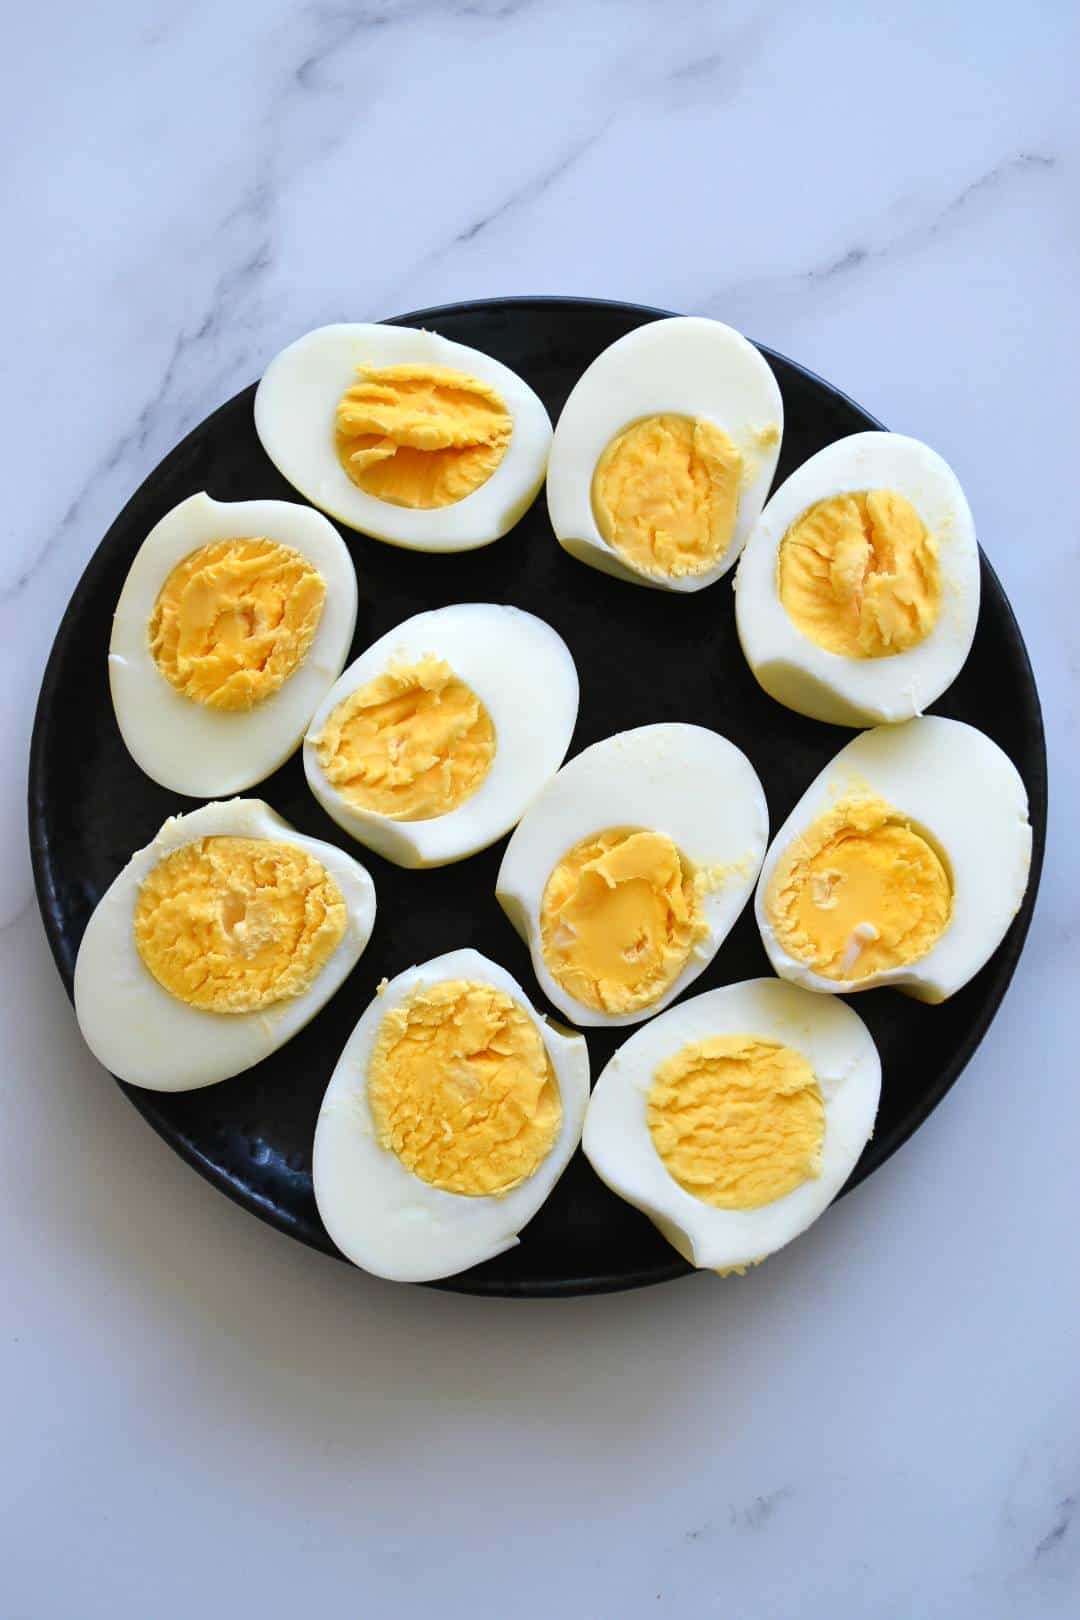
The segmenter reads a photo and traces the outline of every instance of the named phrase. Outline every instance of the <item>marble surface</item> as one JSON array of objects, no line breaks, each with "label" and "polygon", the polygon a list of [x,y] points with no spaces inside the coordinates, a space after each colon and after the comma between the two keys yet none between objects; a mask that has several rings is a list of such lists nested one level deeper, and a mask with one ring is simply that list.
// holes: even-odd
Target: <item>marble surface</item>
[{"label": "marble surface", "polygon": [[[0,1170],[3,1270],[0,1612],[14,1620],[193,1614],[590,1615],[1064,1617],[1080,1602],[1080,1443],[1076,1021],[1080,893],[1076,853],[1080,559],[1074,515],[1077,420],[1077,9],[1060,4],[878,7],[382,0],[373,4],[43,3],[6,20],[3,62],[6,337],[0,639],[6,772],[0,794],[0,979],[5,1049]],[[697,1278],[640,1295],[532,1304],[469,1300],[380,1284],[299,1249],[216,1196],[157,1141],[81,1047],[32,902],[24,823],[25,756],[41,669],[66,598],[114,512],[178,437],[310,325],[513,291],[591,293],[718,315],[825,374],[889,424],[930,440],[957,468],[1030,645],[1045,701],[1054,810],[1044,883],[1029,946],[1001,1016],[963,1080],[912,1143],[802,1241],[741,1282]]]}]

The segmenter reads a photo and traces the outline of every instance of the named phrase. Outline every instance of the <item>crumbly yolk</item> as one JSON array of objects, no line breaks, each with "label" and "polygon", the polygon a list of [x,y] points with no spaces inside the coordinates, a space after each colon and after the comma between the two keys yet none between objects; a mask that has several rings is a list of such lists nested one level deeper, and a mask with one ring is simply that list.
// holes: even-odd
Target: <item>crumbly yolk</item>
[{"label": "crumbly yolk", "polygon": [[336,442],[339,459],[348,477],[366,493],[397,506],[432,510],[458,502],[485,483],[496,470],[510,443],[514,423],[503,399],[495,388],[467,374],[439,366],[401,365],[381,368],[358,367],[359,381],[345,392],[336,410]]},{"label": "crumbly yolk", "polygon": [[726,434],[711,421],[675,414],[661,414],[639,419],[622,430],[606,447],[596,465],[592,487],[593,512],[601,535],[610,546],[641,571],[658,577],[677,578],[703,573],[724,555],[732,539],[737,517],[743,459]]},{"label": "crumbly yolk", "polygon": [[828,652],[851,657],[878,658],[900,653],[921,643],[934,627],[940,612],[942,591],[937,545],[909,500],[894,490],[879,489],[831,497],[808,508],[787,531],[779,549],[778,584],[781,601],[799,631]]},{"label": "crumbly yolk", "polygon": [[250,1013],[306,992],[346,933],[346,906],[337,884],[317,859],[296,845],[259,838],[212,836],[178,848],[152,870],[140,888],[134,915],[135,944],[145,965],[162,987],[178,999],[200,1010],[228,1014]]},{"label": "crumbly yolk", "polygon": [[302,554],[264,538],[240,538],[214,542],[191,553],[171,571],[159,595],[148,626],[151,653],[162,675],[186,697],[209,707],[231,711],[249,710],[281,688],[307,656],[321,618],[327,588],[321,575]]},{"label": "crumbly yolk", "polygon": [[749,1035],[726,1035],[688,1044],[658,1067],[647,1100],[647,1121],[654,1145],[668,1172],[689,1194],[715,1207],[732,1210],[755,1209],[785,1196],[820,1173],[825,1130],[824,1102],[814,1073],[805,1056],[790,1047]]},{"label": "crumbly yolk", "polygon": [[395,820],[414,821],[442,816],[462,805],[482,784],[495,757],[496,739],[491,715],[475,692],[455,675],[448,664],[429,654],[415,665],[400,664],[355,691],[334,708],[314,742],[319,763],[328,780],[348,802]]},{"label": "crumbly yolk", "polygon": [[878,798],[844,798],[793,842],[779,862],[767,890],[764,910],[777,938],[787,953],[824,977],[849,982],[917,961],[930,951],[949,924],[952,907],[952,884],[939,855],[905,816]]},{"label": "crumbly yolk", "polygon": [[612,1013],[632,1012],[650,1004],[666,992],[684,968],[694,948],[707,932],[700,904],[705,885],[667,835],[648,830],[612,829],[587,837],[568,850],[549,875],[542,897],[540,919],[542,954],[549,971],[570,996],[587,1007]]},{"label": "crumbly yolk", "polygon": [[534,1175],[554,1145],[561,1129],[562,1107],[557,1081],[536,1022],[508,993],[483,983],[456,979],[418,988],[382,1019],[368,1068],[368,1099],[379,1145],[397,1156],[405,1168],[432,1186],[466,1196],[500,1196]]}]

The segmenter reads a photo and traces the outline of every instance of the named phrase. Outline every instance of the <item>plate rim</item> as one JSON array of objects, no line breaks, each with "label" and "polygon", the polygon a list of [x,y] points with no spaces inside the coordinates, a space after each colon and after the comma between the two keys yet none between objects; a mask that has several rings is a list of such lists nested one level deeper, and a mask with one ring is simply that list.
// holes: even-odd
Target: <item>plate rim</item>
[{"label": "plate rim", "polygon": [[[69,1001],[73,1003],[73,976],[56,913],[60,910],[50,878],[42,780],[63,652],[116,529],[121,528],[148,481],[182,458],[191,439],[257,389],[257,380],[238,390],[197,422],[139,481],[90,553],[55,630],[34,710],[27,774],[27,816],[34,895],[50,951]],[[887,1138],[884,1152],[871,1169],[856,1167],[833,1202],[843,1198],[879,1169],[921,1128],[967,1068],[1004,1001],[1027,941],[1044,864],[1049,792],[1045,727],[1040,693],[1029,653],[1011,601],[981,544],[980,567],[996,588],[1031,693],[1036,780],[1025,782],[1033,837],[1027,889],[1023,900],[994,956],[1009,948],[997,967],[1004,976],[992,1005],[983,1003],[962,1046],[915,1109]],[[673,1251],[670,1264],[643,1272],[628,1271],[516,1284],[461,1275],[416,1285],[441,1292],[512,1299],[572,1298],[642,1289],[701,1273]],[[110,1077],[168,1148],[219,1192],[267,1225],[331,1259],[350,1264],[328,1238],[325,1247],[296,1226],[285,1211],[237,1183],[224,1168],[167,1130],[154,1109],[154,1094]],[[469,314],[556,309],[619,311],[644,316],[641,324],[678,315],[669,309],[622,300],[559,294],[534,294],[463,300],[424,307],[372,323],[412,327]],[[765,344],[749,339],[770,363],[777,360],[887,432],[883,423],[852,397],[808,367]]]}]

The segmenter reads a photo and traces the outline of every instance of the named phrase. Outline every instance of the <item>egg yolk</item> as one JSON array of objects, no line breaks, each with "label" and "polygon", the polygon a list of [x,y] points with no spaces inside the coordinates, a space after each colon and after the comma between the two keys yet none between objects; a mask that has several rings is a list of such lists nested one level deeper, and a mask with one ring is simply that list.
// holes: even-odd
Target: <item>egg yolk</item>
[{"label": "egg yolk", "polygon": [[533,1175],[554,1146],[561,1128],[562,1108],[558,1085],[536,1021],[505,992],[483,983],[456,979],[418,988],[383,1017],[368,1066],[367,1093],[380,1147],[395,1154],[406,1169],[433,1187],[467,1196],[501,1196]]},{"label": "egg yolk", "polygon": [[458,502],[483,485],[496,470],[510,443],[513,427],[511,416],[498,390],[476,378],[446,367],[415,365],[358,368],[359,381],[345,392],[336,410],[336,442],[339,459],[349,478],[367,494],[400,507],[434,510]]},{"label": "egg yolk", "polygon": [[303,994],[310,986],[346,933],[347,909],[337,885],[318,859],[296,845],[258,838],[213,835],[176,849],[151,871],[140,888],[134,914],[134,936],[141,959],[159,984],[174,997],[199,1010],[227,1014],[250,1013]]},{"label": "egg yolk", "polygon": [[903,652],[921,643],[933,628],[940,614],[942,589],[936,542],[907,498],[887,488],[826,498],[805,511],[787,531],[779,549],[778,588],[782,604],[801,633],[828,652],[855,658],[880,658]]},{"label": "egg yolk", "polygon": [[159,595],[147,628],[151,653],[160,672],[184,696],[208,707],[229,711],[247,711],[276,692],[304,661],[318,628],[327,591],[323,578],[302,554],[263,538],[240,538],[214,542],[191,553],[171,571]]},{"label": "egg yolk", "polygon": [[746,1035],[727,1035],[690,1043],[658,1067],[647,1100],[647,1123],[656,1150],[672,1178],[692,1196],[714,1207],[731,1210],[755,1209],[783,1197],[820,1174],[825,1130],[825,1108],[815,1074],[804,1056],[788,1046]]},{"label": "egg yolk", "polygon": [[844,798],[793,842],[777,865],[766,894],[765,912],[778,940],[788,954],[823,977],[854,983],[869,975],[916,962],[931,950],[950,923],[953,888],[941,859],[926,838],[899,812],[878,798]]},{"label": "egg yolk", "polygon": [[636,1011],[663,996],[684,969],[696,944],[707,934],[701,903],[705,883],[666,835],[648,830],[611,829],[581,840],[562,857],[549,876],[541,899],[540,926],[543,959],[555,979],[575,1000],[592,1009],[616,1014]]},{"label": "egg yolk", "polygon": [[608,444],[596,464],[592,487],[593,512],[600,532],[607,543],[638,570],[657,577],[678,578],[700,574],[714,565],[728,550],[736,525],[743,460],[726,434],[711,421],[675,414],[659,414],[633,421]]},{"label": "egg yolk", "polygon": [[454,674],[449,665],[430,654],[415,664],[400,664],[355,691],[334,708],[314,742],[319,763],[327,779],[348,803],[399,821],[416,821],[442,816],[459,807],[481,786],[495,758],[496,738],[490,714],[476,693]]}]

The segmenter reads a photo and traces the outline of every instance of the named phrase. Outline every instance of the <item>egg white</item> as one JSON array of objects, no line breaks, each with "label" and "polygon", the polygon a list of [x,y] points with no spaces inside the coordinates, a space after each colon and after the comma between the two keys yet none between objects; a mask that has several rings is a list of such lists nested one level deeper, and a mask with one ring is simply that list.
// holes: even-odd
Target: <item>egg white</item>
[{"label": "egg white", "polygon": [[[584,1037],[558,1032],[540,1016],[519,984],[500,966],[473,949],[450,952],[398,974],[370,1003],[345,1047],[327,1089],[316,1125],[313,1161],[314,1190],[319,1212],[331,1238],[348,1258],[367,1271],[391,1280],[421,1282],[453,1275],[518,1245],[520,1232],[550,1194],[578,1145],[589,1092],[589,1061]],[[406,1169],[397,1156],[377,1143],[367,1092],[367,1069],[383,1018],[418,987],[459,979],[486,983],[509,994],[535,1021],[552,1064],[562,1099],[562,1124],[555,1145],[533,1176],[501,1197],[460,1195],[434,1187]]]},{"label": "egg white", "polygon": [[[531,505],[543,481],[552,435],[551,423],[542,401],[521,377],[489,355],[424,330],[372,323],[348,323],[321,327],[296,340],[270,362],[257,389],[254,407],[256,429],[265,451],[283,476],[314,505],[356,530],[400,547],[431,552],[459,552],[487,545],[508,532]],[[474,376],[498,390],[514,423],[509,446],[491,477],[463,500],[434,510],[407,509],[367,494],[349,479],[338,458],[335,440],[335,412],[341,397],[355,383],[358,366],[384,367],[417,363],[448,368]]]},{"label": "egg white", "polygon": [[[74,976],[75,1013],[84,1038],[97,1059],[118,1078],[149,1090],[172,1092],[205,1087],[248,1069],[286,1043],[308,1023],[338,989],[365,949],[374,925],[376,906],[373,882],[365,868],[333,845],[299,834],[263,801],[238,799],[207,805],[167,820],[151,843],[135,853],[98,902],[81,941]],[[301,995],[250,1013],[219,1014],[191,1007],[163,989],[141,960],[134,938],[134,914],[140,887],[154,867],[179,847],[213,835],[266,839],[293,844],[318,859],[336,882],[348,912],[346,933],[308,990]]]},{"label": "egg white", "polygon": [[[736,577],[736,622],[742,649],[759,684],[776,700],[806,716],[839,725],[859,726],[901,721],[919,714],[951,684],[966,661],[974,636],[980,604],[980,565],[973,518],[960,483],[946,461],[918,440],[886,432],[864,432],[836,441],[802,464],[769,500],[746,545]],[[802,634],[781,603],[778,585],[779,547],[787,531],[805,510],[830,496],[888,487],[907,497],[938,544],[943,589],[939,618],[923,641],[908,650],[880,658],[857,658],[827,651]]]},{"label": "egg white", "polygon": [[[496,896],[510,920],[529,947],[535,975],[544,995],[576,1025],[613,1027],[641,1022],[663,1009],[704,971],[740,914],[752,890],[768,839],[768,809],[760,782],[747,757],[726,738],[703,727],[680,723],[662,723],[620,733],[592,745],[563,767],[529,808],[509,842],[497,879]],[[582,839],[610,828],[644,829],[666,834],[696,869],[727,868],[725,879],[702,897],[702,912],[709,931],[667,992],[648,1006],[617,1015],[588,1007],[572,998],[549,971],[543,957],[540,927],[541,902],[550,873],[566,853]]]},{"label": "egg white", "polygon": [[[605,349],[585,371],[568,398],[556,426],[548,468],[547,489],[549,516],[558,541],[570,554],[605,573],[643,586],[693,593],[715,582],[732,567],[761,511],[777,466],[783,427],[783,403],[775,377],[759,351],[733,328],[701,317],[669,317],[638,327]],[[749,475],[741,488],[736,528],[727,550],[709,570],[693,576],[667,580],[638,570],[607,543],[597,526],[592,503],[592,482],[598,460],[610,441],[634,420],[664,412],[706,418],[724,430],[742,455]],[[762,447],[756,435],[775,426],[776,443]]]},{"label": "egg white", "polygon": [[[370,646],[341,676],[314,714],[303,749],[307,783],[324,809],[350,836],[403,867],[433,867],[464,858],[492,844],[519,820],[541,787],[559,768],[570,742],[578,713],[579,685],[575,662],[565,642],[545,621],[516,607],[471,602],[422,613],[403,622]],[[462,805],[442,816],[420,821],[397,821],[347,802],[328,780],[320,765],[314,741],[335,707],[358,688],[386,672],[393,661],[417,662],[429,653],[443,659],[485,704],[495,726],[496,752],[489,771],[478,789]]]},{"label": "egg white", "polygon": [[[141,544],[124,583],[114,617],[108,657],[112,701],[121,735],[137,766],[160,785],[191,797],[237,794],[270,775],[294,752],[320,699],[342,669],[351,643],[357,614],[356,573],[344,542],[325,517],[305,506],[273,500],[222,503],[202,492],[185,499],[162,518]],[[171,571],[195,550],[225,539],[265,537],[304,556],[325,580],[326,594],[318,628],[304,661],[277,691],[248,711],[215,710],[189,699],[173,687],[154,663],[147,628],[159,595]]]},{"label": "egg white", "polygon": [[[884,726],[862,733],[843,748],[808,788],[774,838],[763,865],[755,899],[755,916],[772,966],[780,976],[813,991],[849,994],[889,984],[924,1002],[940,1003],[964,986],[992,956],[1022,902],[1029,875],[1032,844],[1026,789],[1013,763],[995,742],[971,725],[945,717],[920,717],[895,726]],[[952,918],[935,947],[911,965],[874,973],[856,982],[828,979],[787,955],[766,917],[765,898],[775,867],[792,843],[849,793],[880,797],[922,831],[943,858],[953,886]]]},{"label": "egg white", "polygon": [[[733,984],[692,998],[661,1015],[626,1041],[602,1071],[588,1106],[582,1148],[597,1174],[613,1192],[645,1213],[683,1257],[697,1267],[721,1270],[753,1264],[791,1241],[815,1221],[843,1188],[872,1132],[880,1096],[881,1068],[877,1050],[866,1026],[854,1011],[838,999],[818,997],[779,980],[765,978]],[[713,1207],[687,1192],[669,1173],[655,1147],[647,1122],[647,1100],[658,1067],[688,1044],[723,1035],[748,1035],[789,1046],[803,1054],[815,1073],[826,1108],[821,1174],[771,1203],[754,1209],[730,1210]]]}]

